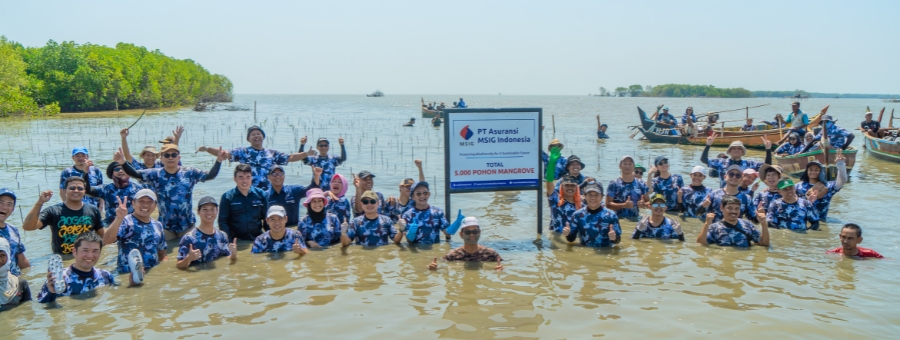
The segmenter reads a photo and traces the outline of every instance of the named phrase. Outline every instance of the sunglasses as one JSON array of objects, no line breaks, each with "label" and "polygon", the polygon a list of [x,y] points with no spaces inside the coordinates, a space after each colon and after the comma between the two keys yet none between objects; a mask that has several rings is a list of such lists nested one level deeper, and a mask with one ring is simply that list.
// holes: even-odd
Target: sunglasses
[{"label": "sunglasses", "polygon": [[742,173],[736,172],[731,172],[727,173],[727,175],[732,178],[740,178],[742,177]]},{"label": "sunglasses", "polygon": [[643,174],[643,172],[641,171],[634,171],[634,174],[640,176],[644,175]]},{"label": "sunglasses", "polygon": [[275,171],[277,172],[272,172],[271,171],[270,176],[275,177],[284,177],[285,174],[284,173],[280,171]]},{"label": "sunglasses", "polygon": [[415,196],[420,197],[422,197],[430,195],[430,192],[426,191],[427,192],[421,192],[415,193]]},{"label": "sunglasses", "polygon": [[789,140],[795,140],[798,138],[790,137]]},{"label": "sunglasses", "polygon": [[318,144],[317,147],[327,147],[330,145],[328,144]]},{"label": "sunglasses", "polygon": [[463,230],[462,233],[464,235],[476,235],[480,234],[480,230],[476,229],[474,230]]},{"label": "sunglasses", "polygon": [[67,188],[67,190],[72,191],[84,191],[85,189],[85,187],[79,187],[71,186]]},{"label": "sunglasses", "polygon": [[650,207],[655,208],[662,208],[666,207],[666,204],[662,203],[654,203],[650,205],[652,206]]},{"label": "sunglasses", "polygon": [[117,167],[113,169],[114,172],[118,172],[123,170],[123,168],[121,167]]},{"label": "sunglasses", "polygon": [[175,152],[177,153],[164,153],[160,155],[164,158],[175,158],[179,156],[179,153]]},{"label": "sunglasses", "polygon": [[362,204],[367,205],[376,204],[377,202],[378,201],[374,199],[370,199],[366,198],[367,199],[362,199],[361,202]]},{"label": "sunglasses", "polygon": [[666,165],[670,164],[666,161],[663,161],[659,163],[658,162],[657,166]]}]

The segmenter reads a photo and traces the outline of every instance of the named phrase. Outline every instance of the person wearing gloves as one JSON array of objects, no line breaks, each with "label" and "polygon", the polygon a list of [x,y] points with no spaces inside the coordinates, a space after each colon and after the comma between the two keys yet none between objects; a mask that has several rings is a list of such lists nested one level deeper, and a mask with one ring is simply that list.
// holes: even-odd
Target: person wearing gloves
[{"label": "person wearing gloves", "polygon": [[[326,189],[329,185],[331,180],[336,172],[336,167],[344,163],[347,159],[347,155],[343,138],[338,139],[340,147],[340,157],[333,156],[328,154],[330,147],[330,143],[327,138],[324,137],[317,139],[316,146],[318,156],[314,154],[302,160],[303,164],[324,169],[319,176],[320,186]],[[301,143],[299,152],[303,152],[307,139],[305,135],[300,142]]]},{"label": "person wearing gloves", "polygon": [[659,193],[654,193],[651,197],[650,203],[644,206],[651,210],[651,215],[643,218],[637,223],[636,228],[632,235],[632,239],[648,238],[669,239],[677,239],[681,241],[685,240],[682,228],[678,222],[665,216],[667,206],[666,197]]},{"label": "person wearing gloves", "polygon": [[820,220],[824,221],[828,213],[831,201],[836,193],[840,191],[845,183],[849,180],[846,168],[846,161],[841,149],[836,150],[835,166],[837,170],[837,176],[835,181],[827,181],[825,167],[817,161],[807,163],[806,170],[801,176],[801,181],[796,186],[797,195],[807,196],[811,189],[815,189],[817,196],[815,200],[808,196],[808,200],[814,201],[814,206],[819,216]]},{"label": "person wearing gloves", "polygon": [[409,210],[400,217],[403,222],[399,222],[401,231],[408,226],[406,233],[407,241],[411,244],[435,244],[440,242],[440,234],[443,233],[449,242],[451,235],[447,230],[450,224],[446,218],[443,210],[428,203],[430,195],[429,186],[428,182],[421,181],[412,185],[411,189],[415,203],[414,208]]},{"label": "person wearing gloves", "polygon": [[[379,214],[379,208],[377,204],[377,195],[372,191],[366,191],[362,196],[363,210],[364,214],[352,219],[349,223],[345,221],[341,223],[341,235],[340,240],[343,247],[346,247],[355,241],[355,244],[370,247],[375,247],[389,244],[391,243],[400,244],[404,235],[395,228],[390,217]],[[400,219],[399,225],[405,226],[405,220]]]},{"label": "person wearing gloves", "polygon": [[570,244],[575,242],[576,238],[580,238],[580,244],[591,247],[609,247],[620,242],[622,232],[619,223],[619,219],[616,213],[609,209],[603,207],[603,191],[602,186],[597,183],[589,183],[584,187],[586,206],[575,212],[572,216],[573,223],[566,223],[562,230],[562,234]]},{"label": "person wearing gloves", "polygon": [[[480,225],[475,217],[466,217],[460,221],[461,228],[459,231],[459,235],[464,242],[463,246],[453,249],[443,257],[443,261],[490,262],[498,262],[494,268],[497,272],[503,270],[502,257],[493,249],[479,244],[481,232]],[[438,266],[438,259],[435,257],[428,267],[429,270],[437,270]]]},{"label": "person wearing gloves", "polygon": [[307,215],[300,219],[298,228],[307,244],[307,246],[313,249],[319,249],[330,245],[339,243],[341,239],[340,230],[341,221],[339,221],[336,215],[328,213],[324,208],[328,203],[328,199],[320,189],[310,189],[307,193],[307,197],[303,204],[307,209]]},{"label": "person wearing gloves", "polygon": [[265,253],[292,252],[298,255],[298,258],[308,253],[302,234],[297,229],[286,229],[287,215],[286,211],[283,206],[273,205],[268,208],[266,222],[270,229],[262,234],[256,237],[253,243],[251,253]]},{"label": "person wearing gloves", "polygon": [[15,306],[32,299],[31,291],[26,280],[20,278],[12,273],[11,270],[14,266],[10,243],[4,238],[0,237],[0,311],[9,308],[7,307]]},{"label": "person wearing gloves", "polygon": [[555,138],[550,141],[548,146],[549,156],[546,152],[542,152],[542,160],[545,171],[544,177],[546,181],[551,181],[558,179],[567,174],[567,157],[561,156],[561,152],[565,145]]},{"label": "person wearing gloves", "polygon": [[702,206],[703,202],[709,197],[713,190],[703,185],[703,181],[706,177],[705,173],[706,169],[702,166],[698,166],[693,167],[690,175],[691,179],[691,185],[680,188],[676,194],[678,205],[684,217],[691,218],[691,217],[705,220],[705,213],[706,209]]}]

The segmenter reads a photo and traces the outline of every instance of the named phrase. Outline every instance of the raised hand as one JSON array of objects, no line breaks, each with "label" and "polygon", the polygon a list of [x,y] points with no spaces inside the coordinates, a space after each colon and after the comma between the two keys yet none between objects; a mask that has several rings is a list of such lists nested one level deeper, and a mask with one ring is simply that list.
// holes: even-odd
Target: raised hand
[{"label": "raised hand", "polygon": [[650,203],[644,201],[643,196],[638,202],[638,207],[644,209],[650,209],[651,207]]},{"label": "raised hand", "polygon": [[316,156],[318,154],[316,150],[314,149],[310,149],[306,151],[307,156],[310,157]]},{"label": "raised hand", "polygon": [[415,160],[414,161],[414,162],[417,168],[421,168],[422,166],[422,160],[417,159]]},{"label": "raised hand", "polygon": [[90,159],[86,161],[86,165],[88,169],[89,169],[94,166],[94,162]]},{"label": "raised hand", "polygon": [[615,231],[611,226],[608,235],[608,237],[611,242],[615,242],[617,238],[617,235]]},{"label": "raised hand", "polygon": [[807,196],[807,200],[811,203],[814,203],[818,198],[818,190],[816,189],[810,189],[809,191],[808,189],[806,196]]},{"label": "raised hand", "polygon": [[677,199],[680,201],[682,201],[684,196],[684,192],[682,188],[680,187],[679,187],[676,193],[677,195]]},{"label": "raised hand", "polygon": [[762,181],[756,181],[754,185],[752,186],[751,191],[755,192],[759,187],[761,182]]},{"label": "raised hand", "polygon": [[711,201],[708,195],[704,200],[701,205],[705,208],[709,208],[711,204]]},{"label": "raised hand", "polygon": [[127,206],[128,196],[121,198],[120,197],[116,197],[117,202],[118,204],[115,211],[116,217],[116,219],[122,219],[128,214],[128,210]]},{"label": "raised hand", "polygon": [[766,136],[762,136],[760,137],[763,142],[765,146],[766,150],[770,150],[772,146],[772,142],[765,137]]},{"label": "raised hand", "polygon": [[306,253],[303,252],[303,249],[299,242],[300,240],[299,236],[298,238],[295,238],[295,240],[292,246],[292,252],[298,254],[302,255]]},{"label": "raised hand", "polygon": [[228,152],[220,146],[218,150],[217,160],[215,161],[219,162],[222,162],[230,158]]},{"label": "raised hand", "polygon": [[113,160],[118,163],[123,164],[125,163],[125,159],[123,150],[120,148],[118,148],[116,152],[114,154]]},{"label": "raised hand", "polygon": [[683,235],[683,230],[679,223],[673,220],[673,231],[678,235]]},{"label": "raised hand", "polygon": [[497,265],[495,268],[496,271],[502,271],[504,267],[503,266],[501,263],[503,261],[499,259],[498,258]]},{"label": "raised hand", "polygon": [[194,249],[192,244],[189,244],[189,251],[186,257],[187,258],[192,262],[195,261],[199,260],[201,257],[201,251],[198,249]]},{"label": "raised hand", "polygon": [[571,230],[569,222],[566,222],[566,223],[563,229],[562,230],[562,235],[564,236],[568,236],[571,232]]},{"label": "raised hand", "polygon": [[300,140],[300,144],[306,144],[307,142],[307,136],[302,136]]},{"label": "raised hand", "polygon": [[715,213],[714,213],[711,212],[706,214],[706,224],[711,224],[713,220],[717,217]]},{"label": "raised hand", "polygon": [[767,217],[767,214],[763,206],[763,202],[760,202],[760,203],[757,208],[756,213],[757,219],[760,221],[765,221]]},{"label": "raised hand", "polygon": [[173,137],[174,135],[175,140],[180,140],[180,138],[182,135],[184,131],[184,127],[182,126],[178,126],[172,131]]},{"label": "raised hand", "polygon": [[386,200],[386,204],[390,206],[392,206],[398,203],[398,199],[397,198],[393,196],[389,196]]},{"label": "raised hand", "polygon": [[45,203],[49,201],[52,197],[53,193],[51,190],[47,190],[40,193],[38,201],[41,203]]},{"label": "raised hand", "polygon": [[407,224],[408,223],[404,220],[406,219],[400,218],[397,224],[398,226],[398,231],[402,232],[406,230]]},{"label": "raised hand", "polygon": [[129,134],[129,129],[127,128],[122,128],[124,129],[120,130],[120,135],[122,138],[123,139],[127,138],[127,137]]},{"label": "raised hand", "polygon": [[331,201],[335,201],[339,199],[336,195],[336,194],[331,191],[326,191],[328,192],[325,192],[329,197]]},{"label": "raised hand", "polygon": [[428,269],[431,270],[436,270],[438,265],[437,260],[437,258],[434,258],[432,262],[428,265]]},{"label": "raised hand", "polygon": [[836,151],[835,162],[841,161],[845,160],[845,157],[843,155],[843,150],[841,149],[837,149]]},{"label": "raised hand", "polygon": [[339,140],[338,138],[339,145],[344,145],[344,139],[343,137],[339,137]]},{"label": "raised hand", "polygon": [[228,249],[232,254],[236,253],[237,249],[237,243],[236,245],[237,239],[238,238],[234,238],[232,243],[229,243],[228,245]]},{"label": "raised hand", "polygon": [[55,287],[56,278],[54,277],[52,273],[48,272],[47,275],[47,287],[49,292],[55,294],[57,294]]},{"label": "raised hand", "polygon": [[357,187],[357,191],[361,186],[361,179],[354,174],[353,175],[353,184],[356,189]]},{"label": "raised hand", "polygon": [[322,174],[324,170],[320,167],[311,166],[312,168],[312,170],[315,176],[320,177]]},{"label": "raised hand", "polygon": [[714,142],[716,137],[715,138],[715,133],[713,133],[707,138],[706,145],[709,146],[713,145]]}]

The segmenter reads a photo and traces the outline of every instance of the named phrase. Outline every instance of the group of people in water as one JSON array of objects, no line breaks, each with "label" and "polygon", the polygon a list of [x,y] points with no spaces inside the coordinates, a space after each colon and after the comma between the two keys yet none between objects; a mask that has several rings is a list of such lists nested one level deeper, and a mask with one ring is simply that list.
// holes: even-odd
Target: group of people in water
[{"label": "group of people in water", "polygon": [[[343,138],[338,138],[340,156],[330,154],[331,140],[318,138],[314,148],[306,149],[307,137],[301,138],[299,151],[287,153],[263,147],[266,133],[259,126],[251,126],[245,135],[249,145],[230,149],[202,146],[197,149],[216,158],[208,171],[182,165],[180,139],[184,129],[178,126],[158,150],[149,144],[134,158],[128,146],[129,129],[120,130],[121,146],[103,172],[92,162],[88,148],[76,147],[72,150],[73,165],[61,172],[58,195],[63,202],[47,206],[55,192],[42,191],[20,227],[26,232],[50,228],[52,253],[48,274],[36,298],[41,304],[117,283],[117,277],[97,266],[104,245],[117,244],[116,273],[127,275],[129,285],[143,285],[146,270],[167,263],[168,241],[178,240],[175,266],[183,270],[221,258],[237,261],[237,241],[252,242],[251,253],[290,252],[301,258],[312,249],[334,246],[375,247],[394,244],[429,245],[458,235],[465,244],[447,253],[442,260],[496,262],[495,270],[503,270],[502,257],[492,249],[479,244],[481,229],[477,218],[457,214],[453,224],[443,210],[430,204],[430,185],[425,179],[421,160],[415,160],[419,178],[400,181],[396,197],[373,190],[376,175],[365,170],[346,178],[335,170],[348,160]],[[585,165],[577,155],[561,156],[563,144],[553,138],[544,154],[547,201],[551,212],[550,230],[566,241],[592,247],[609,247],[622,242],[622,218],[635,223],[631,238],[686,239],[685,232],[669,212],[704,221],[703,229],[696,236],[697,243],[730,246],[769,245],[769,229],[816,230],[827,215],[832,198],[848,180],[843,157],[838,150],[836,181],[826,181],[824,165],[811,161],[797,183],[777,165],[771,165],[772,143],[766,140],[767,154],[765,162],[745,159],[746,149],[741,142],[733,142],[723,157],[709,158],[710,147],[717,136],[710,135],[700,161],[717,172],[719,186],[704,187],[708,171],[703,165],[694,166],[686,178],[672,170],[665,155],[657,157],[649,171],[628,155],[619,159],[620,176],[604,186],[599,179],[582,174]],[[0,194],[0,306],[15,305],[31,299],[31,291],[20,270],[31,267],[19,228],[6,222],[15,209],[18,195],[5,187]],[[236,186],[217,199],[208,195],[199,199],[195,211],[193,193],[195,184],[216,179],[223,161],[239,162],[232,174]],[[841,247],[829,251],[849,256],[880,257],[877,252],[857,246],[863,240],[860,226],[848,223],[841,231]],[[285,166],[298,161],[312,168],[310,184],[285,184]],[[845,137],[826,124],[828,138],[843,138],[837,145],[849,145]],[[598,138],[609,138],[598,116]],[[73,264],[63,269],[60,255],[71,256]],[[433,270],[440,266],[436,257],[427,267]],[[650,214],[642,217],[639,209],[648,209]]]}]

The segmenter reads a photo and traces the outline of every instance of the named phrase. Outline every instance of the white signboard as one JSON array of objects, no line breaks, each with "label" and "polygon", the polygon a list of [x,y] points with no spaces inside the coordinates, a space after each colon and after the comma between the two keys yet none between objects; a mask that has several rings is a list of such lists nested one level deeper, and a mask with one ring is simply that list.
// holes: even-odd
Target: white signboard
[{"label": "white signboard", "polygon": [[541,112],[461,112],[448,114],[446,125],[449,131],[447,163],[449,168],[449,191],[480,191],[537,189],[540,185],[540,146],[539,141]]}]

